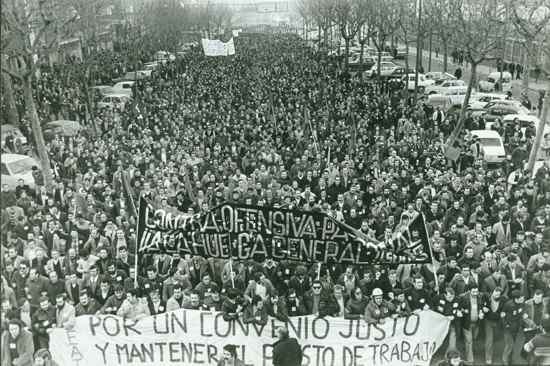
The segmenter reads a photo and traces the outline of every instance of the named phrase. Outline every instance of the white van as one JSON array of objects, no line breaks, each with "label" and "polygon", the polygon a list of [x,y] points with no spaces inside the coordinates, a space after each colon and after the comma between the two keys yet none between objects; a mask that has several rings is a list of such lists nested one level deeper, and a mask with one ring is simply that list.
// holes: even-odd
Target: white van
[{"label": "white van", "polygon": [[[499,72],[493,72],[488,75],[486,80],[479,81],[478,86],[479,91],[484,92],[491,92],[495,91],[495,84],[500,81],[500,77],[501,73]],[[506,93],[512,89],[512,84],[513,76],[508,72],[502,72],[502,79],[503,85],[500,91]]]},{"label": "white van", "polygon": [[479,138],[481,147],[483,152],[483,158],[487,163],[498,164],[504,162],[506,158],[506,154],[502,138],[497,131],[491,130],[472,130],[471,134]]},{"label": "white van", "polygon": [[135,81],[122,81],[117,83],[112,87],[110,95],[111,94],[125,94],[129,96],[132,96],[132,90],[133,86],[135,83]]}]

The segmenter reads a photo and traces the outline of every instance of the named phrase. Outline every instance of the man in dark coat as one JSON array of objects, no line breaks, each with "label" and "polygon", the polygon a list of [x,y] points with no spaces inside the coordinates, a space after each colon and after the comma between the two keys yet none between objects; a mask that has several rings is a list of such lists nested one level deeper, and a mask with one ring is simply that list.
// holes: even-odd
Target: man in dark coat
[{"label": "man in dark coat", "polygon": [[301,366],[302,362],[303,353],[301,347],[295,338],[289,338],[289,334],[287,329],[283,327],[279,327],[277,330],[279,340],[273,344],[273,366]]}]

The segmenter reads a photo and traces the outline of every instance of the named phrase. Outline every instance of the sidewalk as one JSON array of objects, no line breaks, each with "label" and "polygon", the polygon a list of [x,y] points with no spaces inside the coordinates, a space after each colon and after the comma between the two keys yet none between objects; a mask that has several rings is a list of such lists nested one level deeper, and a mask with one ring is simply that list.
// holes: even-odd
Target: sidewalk
[{"label": "sidewalk", "polygon": [[[537,81],[531,78],[529,81],[529,86],[530,98],[538,98],[538,95],[541,90],[547,90],[550,80],[545,81],[540,79]],[[447,72],[453,74],[458,67],[461,67],[463,72],[463,80],[468,80],[471,72],[470,69],[469,64],[465,63],[462,65],[452,62],[452,58],[449,54]],[[497,72],[496,68],[483,64],[476,67],[477,80],[485,79],[491,72]],[[443,55],[439,54],[437,58],[434,51],[432,53],[431,71],[443,71]],[[516,80],[514,79],[512,83],[512,89],[514,94],[518,94],[522,91],[523,80]],[[416,61],[416,47],[409,47],[409,63],[413,68]],[[424,49],[422,56],[422,63],[425,71],[427,73],[429,61],[429,52]]]}]

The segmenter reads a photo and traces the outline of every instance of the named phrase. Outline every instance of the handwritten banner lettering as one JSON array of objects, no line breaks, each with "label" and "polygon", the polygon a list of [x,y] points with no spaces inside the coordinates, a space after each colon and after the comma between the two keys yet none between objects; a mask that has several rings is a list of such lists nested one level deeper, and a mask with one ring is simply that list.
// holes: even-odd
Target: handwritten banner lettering
[{"label": "handwritten banner lettering", "polygon": [[364,264],[429,263],[431,258],[423,217],[413,220],[411,224],[416,230],[406,230],[390,243],[383,244],[371,242],[365,235],[321,212],[290,210],[268,207],[262,207],[227,203],[217,207],[202,215],[173,215],[163,210],[153,210],[143,198],[140,202],[140,217],[138,227],[139,254],[162,253],[176,253],[219,258],[263,261],[267,258],[312,262],[355,264],[359,265]]},{"label": "handwritten banner lettering", "polygon": [[368,365],[385,366],[415,365],[428,366],[433,355],[442,343],[448,331],[449,319],[432,311],[424,311],[405,318],[387,318],[384,324],[370,325],[362,320],[348,320],[333,318],[316,318],[312,316],[294,317],[286,323],[270,318],[265,326],[245,323],[238,321],[225,322],[221,313],[182,310],[161,314],[135,321],[123,319],[115,316],[85,316],[77,317],[74,330],[54,329],[51,335],[50,348],[54,361],[63,366],[112,365],[167,366],[180,365],[216,365],[223,353],[223,346],[227,344],[237,345],[237,355],[248,365],[271,365],[272,345],[275,341],[276,327],[286,326],[289,330],[290,337],[297,338],[303,350],[303,365],[336,366]]}]

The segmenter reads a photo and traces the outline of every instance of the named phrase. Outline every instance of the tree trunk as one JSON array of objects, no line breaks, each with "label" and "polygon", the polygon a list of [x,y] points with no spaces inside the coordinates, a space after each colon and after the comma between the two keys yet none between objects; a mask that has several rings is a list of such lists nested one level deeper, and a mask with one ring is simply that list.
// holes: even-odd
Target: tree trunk
[{"label": "tree trunk", "polygon": [[429,55],[428,68],[428,72],[431,71],[432,57],[432,33],[430,33],[429,42]]},{"label": "tree trunk", "polygon": [[[532,45],[530,42],[526,45],[525,56],[525,60],[524,67],[522,75],[522,91],[526,93],[529,88],[530,64],[531,56],[530,58],[530,53],[532,49]],[[512,80],[514,77],[514,75],[512,75]]]},{"label": "tree trunk", "polygon": [[537,159],[538,153],[541,145],[544,132],[545,123],[548,117],[550,106],[550,85],[547,89],[543,104],[542,115],[540,119],[534,144],[531,150],[529,158],[527,171],[532,172],[534,167],[535,162]]},{"label": "tree trunk", "polygon": [[409,71],[409,44],[408,39],[405,39],[405,46],[406,50],[405,57],[405,84],[405,93],[407,104],[408,106],[409,99],[408,101],[409,95],[409,79],[408,75]]},{"label": "tree trunk", "polygon": [[32,130],[40,162],[46,188],[50,191],[53,187],[53,175],[47,150],[44,137],[37,112],[34,98],[32,92],[31,75],[27,75],[23,82],[25,106],[29,116]]},{"label": "tree trunk", "polygon": [[19,122],[19,118],[15,100],[13,87],[12,83],[12,79],[10,75],[2,72],[3,95],[5,100],[6,108],[5,117],[6,115],[6,122],[15,126],[18,126]]},{"label": "tree trunk", "polygon": [[349,57],[349,47],[351,39],[349,37],[345,37],[345,46],[344,65],[344,69],[346,70],[348,69]]},{"label": "tree trunk", "polygon": [[360,51],[359,70],[361,71],[359,71],[361,78],[362,81],[363,79],[363,74],[364,56],[364,52],[365,40],[361,41],[360,42]]},{"label": "tree trunk", "polygon": [[444,51],[443,58],[443,71],[446,72],[447,72],[448,68],[448,48],[447,43],[444,39],[443,44],[443,53]]}]

